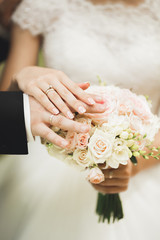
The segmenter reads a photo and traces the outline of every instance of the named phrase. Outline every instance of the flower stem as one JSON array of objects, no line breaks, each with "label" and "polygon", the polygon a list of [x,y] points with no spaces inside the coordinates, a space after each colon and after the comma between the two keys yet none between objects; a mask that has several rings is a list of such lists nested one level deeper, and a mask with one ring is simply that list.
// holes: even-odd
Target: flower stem
[{"label": "flower stem", "polygon": [[107,194],[103,195],[102,193],[98,193],[98,198],[96,212],[98,214],[99,218],[99,222],[105,222],[106,219],[108,223],[113,222],[115,222],[116,219],[117,221],[123,218],[123,213],[122,204],[120,199],[119,194]]}]

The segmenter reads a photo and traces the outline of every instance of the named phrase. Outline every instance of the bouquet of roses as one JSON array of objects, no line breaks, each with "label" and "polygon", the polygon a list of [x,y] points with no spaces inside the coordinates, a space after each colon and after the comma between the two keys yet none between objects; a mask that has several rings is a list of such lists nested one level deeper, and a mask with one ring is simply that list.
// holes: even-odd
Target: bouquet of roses
[{"label": "bouquet of roses", "polygon": [[[151,112],[151,103],[143,96],[138,96],[129,90],[120,88],[113,86],[92,86],[87,91],[93,94],[100,94],[104,99],[106,106],[106,110],[104,113],[92,114],[76,115],[74,120],[80,122],[88,124],[90,127],[90,133],[81,133],[69,132],[56,128],[52,128],[56,133],[68,140],[71,143],[67,149],[62,149],[46,141],[45,143],[49,153],[50,154],[59,158],[65,162],[78,167],[86,171],[88,180],[92,183],[98,184],[105,180],[103,173],[99,168],[99,164],[104,164],[106,169],[107,167],[118,168],[120,164],[127,165],[129,158],[133,164],[137,164],[136,157],[141,155],[143,158],[147,159],[151,156],[159,160],[159,148],[151,148],[150,146],[153,141],[156,134],[160,128],[160,121],[158,117]],[[114,221],[123,218],[123,212],[119,194],[104,194],[98,193],[97,214],[100,216],[99,220],[104,222],[107,219],[109,223],[112,217]],[[150,149],[149,153],[143,150],[146,147]]]}]

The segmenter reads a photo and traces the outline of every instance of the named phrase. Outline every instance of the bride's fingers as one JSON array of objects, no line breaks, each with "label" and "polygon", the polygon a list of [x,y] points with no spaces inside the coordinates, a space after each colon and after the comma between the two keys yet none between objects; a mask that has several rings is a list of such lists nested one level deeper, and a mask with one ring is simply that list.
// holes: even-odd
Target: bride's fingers
[{"label": "bride's fingers", "polygon": [[83,83],[79,83],[78,85],[81,89],[85,90],[88,89],[89,85],[90,87],[90,83],[89,82],[85,82]]},{"label": "bride's fingers", "polygon": [[83,102],[89,105],[94,105],[95,103],[94,99],[90,96],[91,95],[87,93],[82,90],[78,85],[79,84],[77,84],[69,79],[65,74],[61,72],[59,76],[60,78],[61,83],[70,91],[79,99]]},{"label": "bride's fingers", "polygon": [[[104,97],[102,97],[98,95],[93,94],[89,94],[93,99],[96,103],[100,103],[103,104],[105,102],[103,98]],[[90,87],[90,83],[88,82],[84,82],[86,83],[79,83],[78,85],[81,89],[85,90],[88,89],[89,85]]]},{"label": "bride's fingers", "polygon": [[100,103],[101,104],[105,103],[105,101],[103,97],[99,95],[91,94],[90,95],[94,100],[96,103]]},{"label": "bride's fingers", "polygon": [[92,184],[92,185],[97,191],[102,193],[105,194],[114,194],[122,192],[127,190],[127,186],[123,187],[116,186],[112,187],[114,186],[110,187],[108,187],[97,185]]},{"label": "bride's fingers", "polygon": [[119,165],[121,166],[117,169],[105,169],[107,170],[102,169],[102,171],[106,179],[111,179],[115,178],[124,179],[129,179],[130,177],[130,167],[129,169],[128,165],[122,166],[124,165]]},{"label": "bride's fingers", "polygon": [[[88,106],[87,104],[83,103],[82,104],[86,110],[85,115],[89,117],[91,117],[93,116],[89,114],[91,113],[95,113],[93,114],[97,113],[101,113],[105,112],[106,106],[107,105],[101,104],[96,103],[96,104],[92,106]],[[76,111],[73,107],[69,106],[69,107],[72,112],[76,112]]]},{"label": "bride's fingers", "polygon": [[35,89],[31,92],[31,96],[36,97],[34,98],[46,108],[44,109],[46,109],[50,112],[54,114],[58,114],[59,112],[59,111],[55,106],[52,102],[51,104],[51,102],[43,91],[40,90],[42,89],[37,88],[33,88]]},{"label": "bride's fingers", "polygon": [[89,131],[90,129],[88,125],[73,121],[73,120],[68,119],[65,117],[59,114],[60,115],[52,115],[48,113],[47,112],[44,116],[44,120],[48,125],[52,125],[60,128],[64,130],[66,130],[74,132],[85,133]]},{"label": "bride's fingers", "polygon": [[111,179],[104,179],[106,180],[102,182],[98,185],[107,187],[111,186],[109,187],[113,186],[117,186],[124,187],[128,185],[129,179],[122,179],[118,178],[115,178]]},{"label": "bride's fingers", "polygon": [[[54,87],[53,87],[50,89],[49,89],[48,93],[45,93],[45,90],[43,90],[48,88],[48,84],[47,83],[43,81],[44,82],[40,82],[39,85],[40,88],[48,98],[49,103],[50,101],[56,106],[56,111],[54,108],[52,112],[55,114],[58,114],[59,113],[59,109],[67,118],[72,119],[74,118],[74,116],[71,111],[67,105],[59,95],[54,89]],[[47,110],[49,110],[50,104],[49,105],[49,107],[47,107],[47,103],[45,106]],[[39,103],[43,104],[43,100],[42,102]]]},{"label": "bride's fingers", "polygon": [[99,103],[96,104],[92,106],[84,105],[86,109],[86,113],[103,113],[105,111],[106,107],[106,105],[104,104],[97,104]]},{"label": "bride's fingers", "polygon": [[69,142],[63,138],[58,135],[54,132],[48,127],[44,124],[39,124],[41,125],[37,125],[37,135],[42,137],[42,138],[46,139],[50,142],[62,148],[66,148],[69,144]]},{"label": "bride's fingers", "polygon": [[60,96],[61,98],[65,100],[66,103],[70,106],[75,109],[75,111],[79,113],[80,114],[82,114],[86,112],[86,108],[84,107],[84,103],[81,101],[76,99],[76,98],[62,83],[58,81],[56,81],[53,87]]}]

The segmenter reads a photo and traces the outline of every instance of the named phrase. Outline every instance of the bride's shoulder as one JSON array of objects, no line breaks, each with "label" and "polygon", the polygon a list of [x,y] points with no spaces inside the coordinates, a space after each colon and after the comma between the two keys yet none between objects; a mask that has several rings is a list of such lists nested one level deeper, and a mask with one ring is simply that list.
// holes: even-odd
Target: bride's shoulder
[{"label": "bride's shoulder", "polygon": [[60,13],[64,11],[65,5],[67,4],[67,0],[33,0],[22,0],[22,1],[19,5],[15,11],[12,16],[12,21],[20,26],[22,29],[26,29],[30,31],[31,31],[32,35],[43,34],[45,30],[49,25],[56,17],[60,15]]}]

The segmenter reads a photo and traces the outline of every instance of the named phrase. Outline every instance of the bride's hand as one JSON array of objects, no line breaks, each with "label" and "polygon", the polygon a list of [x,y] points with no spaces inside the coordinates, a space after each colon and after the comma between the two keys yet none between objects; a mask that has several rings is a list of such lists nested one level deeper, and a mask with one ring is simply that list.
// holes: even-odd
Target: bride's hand
[{"label": "bride's hand", "polygon": [[[103,101],[100,96],[92,96],[81,89],[85,89],[89,87],[89,83],[84,83],[79,86],[68,78],[65,74],[59,71],[53,69],[37,67],[27,67],[22,70],[16,75],[14,76],[13,81],[17,82],[19,89],[31,96],[32,96],[38,101],[50,112],[55,115],[61,112],[68,118],[73,119],[74,117],[70,109],[70,107],[80,114],[82,114],[88,110],[90,113],[90,110],[96,112],[104,112],[105,108],[104,104],[97,104]],[[88,107],[91,106],[91,109]]]},{"label": "bride's hand", "polygon": [[119,193],[127,190],[128,188],[129,181],[132,175],[132,171],[133,165],[130,160],[129,160],[127,165],[120,165],[118,169],[113,169],[111,168],[104,170],[103,167],[100,167],[105,177],[105,181],[99,184],[92,184],[95,189],[100,192],[106,194],[110,194]]}]

